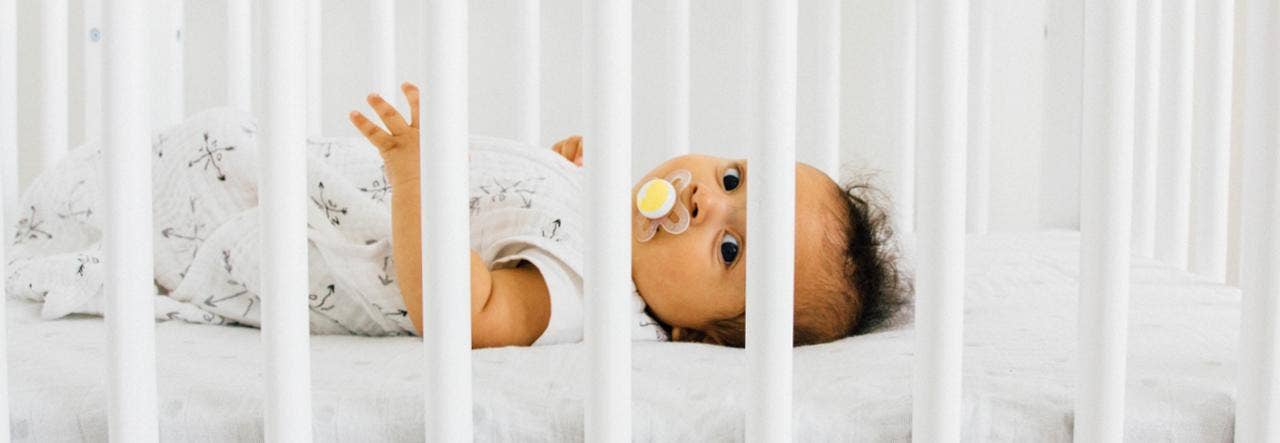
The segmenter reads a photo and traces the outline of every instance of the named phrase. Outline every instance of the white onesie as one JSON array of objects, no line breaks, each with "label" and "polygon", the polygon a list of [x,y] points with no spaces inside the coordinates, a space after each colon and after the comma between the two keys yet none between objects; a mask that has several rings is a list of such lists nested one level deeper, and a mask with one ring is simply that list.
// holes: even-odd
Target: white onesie
[{"label": "white onesie", "polygon": [[[582,340],[583,322],[583,251],[584,215],[582,210],[584,199],[582,170],[553,151],[499,138],[475,136],[471,138],[470,173],[471,246],[491,268],[510,267],[526,260],[538,268],[546,283],[551,301],[551,316],[545,332],[536,340],[535,345],[574,342]],[[644,311],[644,304],[632,285],[633,312],[632,337],[637,340],[666,340],[666,334]]]}]

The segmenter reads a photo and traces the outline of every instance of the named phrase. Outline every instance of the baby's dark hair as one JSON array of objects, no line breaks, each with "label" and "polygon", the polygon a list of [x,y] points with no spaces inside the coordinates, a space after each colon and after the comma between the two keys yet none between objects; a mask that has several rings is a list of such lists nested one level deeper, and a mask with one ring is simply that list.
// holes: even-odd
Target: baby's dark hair
[{"label": "baby's dark hair", "polygon": [[911,286],[901,267],[899,253],[888,208],[889,201],[885,194],[863,179],[846,185],[841,189],[848,222],[844,230],[847,241],[845,255],[847,261],[844,276],[854,290],[860,306],[855,320],[845,332],[844,336],[860,335],[877,329],[896,314],[907,301],[907,296],[911,291]]},{"label": "baby's dark hair", "polygon": [[[826,239],[829,247],[842,248],[843,265],[839,274],[796,283],[796,292],[816,293],[813,297],[796,298],[793,345],[798,346],[824,343],[871,332],[882,326],[906,304],[912,287],[899,263],[899,253],[889,212],[889,200],[885,194],[870,184],[870,178],[858,178],[843,186],[833,186],[833,192],[840,193],[839,206],[830,209],[832,218],[840,223],[840,228],[830,232]],[[745,346],[745,315],[715,321],[704,331],[682,330],[672,336],[672,340],[702,342],[737,347]]]}]

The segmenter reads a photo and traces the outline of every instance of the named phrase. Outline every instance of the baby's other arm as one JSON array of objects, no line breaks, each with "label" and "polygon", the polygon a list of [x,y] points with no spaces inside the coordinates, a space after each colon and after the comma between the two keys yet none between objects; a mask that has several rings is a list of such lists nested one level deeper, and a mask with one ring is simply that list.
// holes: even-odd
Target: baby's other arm
[{"label": "baby's other arm", "polygon": [[[370,94],[368,101],[386,126],[385,131],[355,110],[349,115],[354,126],[378,148],[384,162],[389,181],[392,185],[392,246],[400,291],[410,318],[419,334],[422,330],[422,292],[419,157],[419,93],[415,86],[406,82],[402,87],[411,108],[411,122],[406,122],[396,110],[378,95]],[[527,265],[491,271],[475,251],[470,251],[471,277],[472,348],[532,344],[544,331],[550,319],[550,300],[544,279],[535,267]]]},{"label": "baby's other arm", "polygon": [[582,135],[574,135],[560,141],[553,145],[552,150],[560,154],[566,159],[580,167],[583,165]]}]

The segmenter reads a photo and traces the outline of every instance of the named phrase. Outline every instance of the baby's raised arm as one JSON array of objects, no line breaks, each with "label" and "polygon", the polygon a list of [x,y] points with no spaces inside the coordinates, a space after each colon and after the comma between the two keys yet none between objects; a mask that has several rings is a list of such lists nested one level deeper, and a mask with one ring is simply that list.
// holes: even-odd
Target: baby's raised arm
[{"label": "baby's raised arm", "polygon": [[[392,246],[399,287],[410,318],[418,332],[422,331],[422,292],[419,158],[419,90],[407,81],[402,87],[411,108],[411,121],[407,122],[395,109],[377,94],[370,94],[366,99],[386,126],[385,131],[356,110],[350,113],[351,122],[378,150],[383,159],[388,179],[392,186]],[[475,251],[470,251],[471,283],[472,347],[476,348],[532,344],[544,331],[550,317],[550,302],[545,282],[536,268],[529,265],[491,271]]]},{"label": "baby's raised arm", "polygon": [[560,141],[553,145],[552,150],[558,153],[571,162],[580,167],[583,165],[582,135],[574,135]]}]

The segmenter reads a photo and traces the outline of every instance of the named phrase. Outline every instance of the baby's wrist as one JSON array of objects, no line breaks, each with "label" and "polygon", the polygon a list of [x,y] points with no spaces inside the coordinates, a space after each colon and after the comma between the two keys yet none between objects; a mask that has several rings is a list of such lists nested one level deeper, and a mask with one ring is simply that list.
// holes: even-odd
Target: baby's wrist
[{"label": "baby's wrist", "polygon": [[416,174],[393,174],[387,173],[387,183],[393,190],[398,191],[404,189],[410,189],[417,190],[420,185],[420,177]]}]

